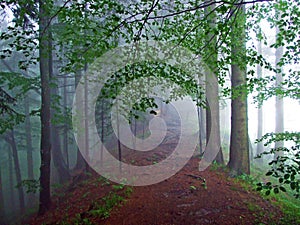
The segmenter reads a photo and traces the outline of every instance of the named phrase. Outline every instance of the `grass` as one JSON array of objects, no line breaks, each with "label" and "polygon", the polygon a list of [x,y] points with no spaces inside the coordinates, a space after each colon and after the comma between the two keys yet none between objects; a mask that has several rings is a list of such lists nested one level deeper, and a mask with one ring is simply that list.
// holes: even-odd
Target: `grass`
[{"label": "grass", "polygon": [[[284,214],[284,217],[280,219],[280,224],[290,224],[288,225],[296,224],[300,224],[300,199],[296,199],[293,195],[292,191],[287,188],[287,192],[280,192],[276,195],[273,191],[268,197],[264,192],[259,192],[261,196],[265,199],[269,200],[273,200],[272,203],[279,207]],[[264,175],[268,168],[252,166],[251,171],[253,175],[240,175],[237,179],[244,189],[248,189],[256,190],[257,186],[256,184],[263,180],[277,181],[271,177],[267,177]]]},{"label": "grass", "polygon": [[[288,187],[286,192],[280,192],[276,195],[273,191],[268,197],[264,192],[258,192],[261,196],[261,197],[270,201],[274,204],[280,208],[284,215],[284,217],[280,219],[280,224],[284,225],[287,224],[291,225],[296,224],[300,224],[300,199],[296,199],[293,195],[292,191]],[[270,168],[261,166],[251,165],[251,175],[244,174],[236,177],[235,181],[241,185],[243,189],[255,191],[259,182],[269,180],[276,183],[275,179],[271,177],[265,177],[265,173]],[[216,171],[217,174],[220,169],[223,171],[227,170],[226,166],[214,162],[211,164],[210,169],[212,171]],[[256,205],[251,203],[247,203],[249,210],[259,212]],[[231,190],[236,191],[234,188]]]}]

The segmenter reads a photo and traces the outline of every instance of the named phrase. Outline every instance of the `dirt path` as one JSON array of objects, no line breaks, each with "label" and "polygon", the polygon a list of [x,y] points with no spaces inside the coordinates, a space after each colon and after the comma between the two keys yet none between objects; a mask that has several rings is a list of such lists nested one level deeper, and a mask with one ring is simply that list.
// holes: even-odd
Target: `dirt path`
[{"label": "dirt path", "polygon": [[[133,193],[120,205],[118,204],[106,213],[107,219],[96,214],[91,213],[96,207],[99,212],[105,196],[114,191],[114,185],[95,174],[88,180],[75,180],[71,188],[67,188],[61,192],[60,197],[54,198],[52,208],[47,214],[42,217],[31,218],[30,224],[87,224],[124,225],[191,225],[214,224],[220,225],[233,224],[239,225],[244,224],[278,224],[277,222],[282,216],[280,210],[268,201],[261,198],[258,194],[251,191],[247,191],[235,180],[228,177],[227,173],[220,169],[216,170],[209,168],[202,172],[198,172],[199,159],[194,157],[177,174],[166,180],[160,183],[148,186],[140,187],[133,187]],[[123,160],[128,163],[139,165],[147,165],[156,163],[165,158],[172,152],[178,141],[179,130],[177,130],[178,124],[174,122],[173,117],[169,116],[168,134],[164,142],[155,150],[141,154],[140,152],[127,149],[122,145],[122,150]],[[117,190],[118,194],[122,192],[122,190]]]},{"label": "dirt path", "polygon": [[[109,218],[103,224],[110,225],[167,225],[176,224],[180,225],[189,224],[258,224],[261,222],[268,224],[279,218],[281,214],[279,210],[267,201],[262,199],[258,195],[245,190],[231,178],[227,178],[223,172],[207,170],[203,172],[197,171],[198,159],[192,159],[187,166],[176,175],[165,181],[154,185],[143,187],[135,187],[133,193],[123,206],[114,210]],[[200,177],[206,179],[206,185],[200,180],[195,178]],[[101,224],[101,221],[97,221]]]},{"label": "dirt path", "polygon": [[[102,202],[103,197],[107,196],[113,189],[113,184],[108,182],[105,184],[102,178],[97,176],[91,178],[80,182],[73,187],[65,190],[65,194],[54,198],[52,208],[47,214],[42,217],[33,217],[30,222],[24,224],[84,224],[127,225],[187,225],[216,224],[220,225],[233,224],[239,225],[244,224],[277,224],[282,215],[281,211],[270,202],[261,198],[258,194],[244,189],[236,180],[228,177],[226,173],[220,169],[216,170],[208,169],[202,172],[197,171],[198,162],[198,158],[193,158],[189,162],[181,171],[174,176],[160,183],[153,185],[141,187],[133,187],[133,192],[122,204],[114,207],[110,213],[109,218],[105,219],[96,215],[92,216],[89,212]],[[205,179],[205,184],[201,178]]]}]

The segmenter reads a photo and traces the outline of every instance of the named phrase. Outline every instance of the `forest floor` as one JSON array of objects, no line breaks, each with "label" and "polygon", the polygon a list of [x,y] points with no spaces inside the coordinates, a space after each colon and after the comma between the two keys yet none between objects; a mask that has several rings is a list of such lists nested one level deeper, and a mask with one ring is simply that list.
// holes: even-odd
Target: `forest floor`
[{"label": "forest floor", "polygon": [[87,179],[77,180],[75,184],[60,190],[53,199],[53,204],[51,209],[46,215],[38,217],[32,217],[28,224],[94,224],[117,225],[153,225],[218,224],[222,225],[231,224],[279,224],[283,214],[279,208],[275,206],[273,200],[268,200],[264,199],[249,186],[242,181],[229,177],[225,169],[214,165],[202,172],[198,171],[199,158],[193,157],[189,162],[182,170],[172,177],[160,183],[148,186],[138,187],[134,187],[124,186],[112,183],[102,177],[96,175],[92,175]]},{"label": "forest floor", "polygon": [[[53,192],[52,208],[43,216],[32,216],[29,222],[23,224],[84,224],[89,225],[93,224],[116,225],[190,225],[213,224],[221,225],[232,224],[240,225],[245,224],[285,224],[282,220],[284,215],[271,197],[267,200],[254,191],[254,187],[239,179],[231,178],[227,170],[223,167],[213,164],[204,171],[199,172],[199,157],[193,156],[183,168],[173,176],[159,183],[147,186],[136,187],[126,186],[114,183],[94,173],[78,175],[68,184]],[[168,121],[168,138],[154,151],[146,152],[142,154],[138,151],[133,151],[122,147],[123,161],[133,164],[146,165],[157,163],[167,157],[172,151],[178,142],[178,126],[172,114]]]}]

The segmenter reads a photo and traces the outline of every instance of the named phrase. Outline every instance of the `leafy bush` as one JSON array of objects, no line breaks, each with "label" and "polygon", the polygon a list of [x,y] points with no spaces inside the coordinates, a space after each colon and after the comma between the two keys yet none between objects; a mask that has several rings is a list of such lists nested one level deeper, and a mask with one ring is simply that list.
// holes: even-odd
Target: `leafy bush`
[{"label": "leafy bush", "polygon": [[263,136],[259,141],[266,141],[264,145],[266,146],[276,142],[283,141],[291,141],[295,144],[289,148],[283,147],[277,148],[273,148],[269,151],[264,152],[256,157],[262,157],[262,155],[275,154],[276,158],[269,163],[270,168],[266,174],[266,176],[271,176],[276,179],[276,183],[269,182],[265,183],[261,182],[257,184],[257,190],[259,191],[266,190],[266,195],[270,194],[272,190],[276,194],[280,192],[280,191],[285,192],[287,191],[287,188],[291,190],[295,198],[300,198],[300,132],[286,132],[284,133],[269,133]]}]

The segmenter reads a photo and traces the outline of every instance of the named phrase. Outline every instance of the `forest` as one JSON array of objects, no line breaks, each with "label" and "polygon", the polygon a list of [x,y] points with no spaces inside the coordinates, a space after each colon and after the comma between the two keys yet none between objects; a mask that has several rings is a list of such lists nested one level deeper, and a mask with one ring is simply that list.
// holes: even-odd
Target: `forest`
[{"label": "forest", "polygon": [[131,225],[212,224],[300,224],[300,8],[300,2],[295,0],[33,0],[1,0],[0,8],[0,224],[122,224]]}]

